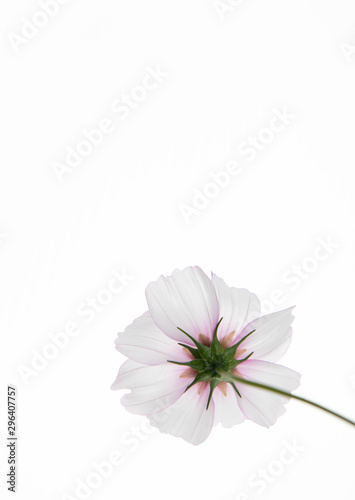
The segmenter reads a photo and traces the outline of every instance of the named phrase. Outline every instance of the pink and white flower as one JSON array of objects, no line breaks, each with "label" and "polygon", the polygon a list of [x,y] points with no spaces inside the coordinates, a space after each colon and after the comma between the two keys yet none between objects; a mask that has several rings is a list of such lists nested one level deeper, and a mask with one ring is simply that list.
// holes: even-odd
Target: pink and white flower
[{"label": "pink and white flower", "polygon": [[122,404],[132,413],[148,416],[150,422],[162,432],[178,436],[195,445],[204,441],[217,423],[227,428],[249,419],[262,426],[269,427],[285,412],[284,405],[290,398],[232,381],[233,375],[244,379],[269,385],[287,392],[294,390],[299,386],[300,375],[291,369],[275,363],[287,350],[291,342],[293,314],[292,308],[260,317],[260,304],[258,298],[247,290],[227,286],[223,280],[213,273],[211,279],[198,267],[189,267],[183,270],[175,270],[170,277],[161,276],[157,281],[149,284],[145,292],[149,310],[138,318],[121,333],[116,340],[116,349],[129,358],[121,367],[111,389],[131,389],[122,398]]}]

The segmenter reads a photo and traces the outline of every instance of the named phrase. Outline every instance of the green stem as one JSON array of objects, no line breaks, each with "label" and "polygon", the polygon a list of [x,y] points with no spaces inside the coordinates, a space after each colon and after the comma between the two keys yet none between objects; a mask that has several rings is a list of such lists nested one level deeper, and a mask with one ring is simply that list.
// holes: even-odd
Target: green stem
[{"label": "green stem", "polygon": [[271,386],[266,385],[258,382],[255,382],[241,378],[226,372],[220,373],[220,375],[224,377],[222,378],[227,381],[227,377],[231,379],[230,381],[238,382],[243,384],[248,385],[284,396],[306,403],[324,411],[354,426],[355,426],[355,422],[349,419],[342,415],[335,412],[330,409],[310,400],[304,398]]}]

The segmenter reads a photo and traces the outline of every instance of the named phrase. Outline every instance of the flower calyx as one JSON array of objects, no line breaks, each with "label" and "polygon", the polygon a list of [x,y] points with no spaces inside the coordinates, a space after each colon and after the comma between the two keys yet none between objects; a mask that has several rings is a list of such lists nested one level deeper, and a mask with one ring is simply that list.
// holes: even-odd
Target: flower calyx
[{"label": "flower calyx", "polygon": [[217,336],[218,328],[223,318],[221,318],[218,322],[215,328],[211,345],[207,346],[199,342],[181,328],[177,328],[188,337],[196,347],[182,343],[178,344],[188,350],[193,357],[191,361],[185,362],[181,362],[170,360],[168,362],[180,365],[184,365],[196,371],[197,373],[193,381],[186,387],[185,392],[197,383],[204,382],[209,382],[210,387],[210,391],[207,403],[206,410],[208,409],[213,393],[218,384],[222,382],[230,383],[240,398],[242,396],[235,385],[231,372],[240,364],[248,359],[252,356],[253,352],[250,353],[245,357],[241,359],[236,359],[237,350],[244,340],[252,334],[255,330],[253,330],[236,343],[229,347],[224,348]]}]

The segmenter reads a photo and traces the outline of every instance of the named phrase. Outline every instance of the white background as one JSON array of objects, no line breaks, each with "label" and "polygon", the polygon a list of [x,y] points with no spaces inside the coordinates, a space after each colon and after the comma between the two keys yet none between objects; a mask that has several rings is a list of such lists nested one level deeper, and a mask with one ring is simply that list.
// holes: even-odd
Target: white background
[{"label": "white background", "polygon": [[[164,499],[197,498],[231,500],[245,499],[350,498],[354,489],[353,468],[354,435],[351,426],[301,403],[290,402],[285,415],[269,431],[249,421],[231,429],[215,428],[206,442],[197,447],[147,427],[144,418],[128,414],[120,404],[121,393],[109,390],[124,357],[114,349],[115,335],[146,309],[144,293],[147,283],[186,265],[198,265],[223,277],[228,284],[253,290],[268,308],[280,309],[296,304],[293,344],[281,362],[303,374],[298,393],[355,418],[354,309],[354,224],[355,6],[351,0],[244,1],[232,7],[221,0],[219,14],[214,0],[130,0],[72,0],[61,5],[47,21],[37,1],[2,2],[1,157],[0,213],[1,335],[7,349],[1,349],[2,389],[2,491],[6,491],[6,386],[15,383],[18,393],[18,499],[57,500],[78,498],[77,485],[96,480],[94,463],[106,462],[115,450],[122,455],[121,463],[86,493],[87,498]],[[111,119],[114,130],[74,168],[59,179],[53,164],[65,163],[67,147],[76,148],[84,132],[97,128],[102,119]],[[193,206],[193,198],[231,161],[239,161],[240,171],[187,221],[181,213],[182,204]],[[149,67],[168,74],[122,120],[110,107],[125,93],[143,96],[140,87]],[[293,119],[252,159],[239,148],[251,136],[272,137],[261,129],[268,127],[276,109],[293,115]],[[89,298],[104,297],[114,269],[133,278],[99,312],[83,315]],[[56,352],[47,345],[74,322],[78,333]],[[279,460],[286,441],[303,449],[285,466]],[[254,483],[261,470],[268,469],[270,480]],[[331,249],[319,251],[319,241],[332,241]],[[37,361],[44,351],[52,355],[52,360]],[[295,266],[301,266],[302,278],[295,278]],[[44,26],[30,30],[28,20]],[[32,38],[20,38],[23,29]]]}]

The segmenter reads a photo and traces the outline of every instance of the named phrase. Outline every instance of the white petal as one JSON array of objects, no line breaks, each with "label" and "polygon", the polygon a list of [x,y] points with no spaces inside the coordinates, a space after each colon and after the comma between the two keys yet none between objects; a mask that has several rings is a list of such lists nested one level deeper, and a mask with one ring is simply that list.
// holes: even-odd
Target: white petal
[{"label": "white petal", "polygon": [[216,275],[212,273],[212,281],[217,293],[220,309],[219,315],[223,318],[218,330],[218,337],[220,341],[228,334],[235,331],[234,338],[238,335],[245,325],[260,315],[260,302],[256,295],[250,292],[246,289],[230,287],[220,278]]},{"label": "white petal", "polygon": [[278,361],[285,352],[289,346],[291,341],[292,331],[291,325],[293,321],[292,308],[266,315],[256,319],[245,326],[243,330],[234,341],[235,342],[239,340],[252,331],[255,330],[240,346],[241,349],[246,349],[247,353],[254,352],[254,358],[270,361]]},{"label": "white petal", "polygon": [[[284,404],[288,402],[290,398],[285,396],[280,396],[269,391],[249,386],[236,382],[236,385],[242,397],[237,400],[242,411],[247,418],[265,427],[269,427],[275,423],[278,417],[282,415],[285,411]],[[286,367],[265,361],[253,360],[247,360],[238,366],[238,371],[245,379],[262,383],[290,392],[299,387],[300,374]]]},{"label": "white petal", "polygon": [[165,363],[167,360],[182,361],[190,360],[190,358],[183,349],[183,348],[165,334],[157,327],[149,313],[148,312],[138,318],[121,333],[115,341],[117,350],[131,359],[140,363],[154,365]]},{"label": "white petal", "polygon": [[158,412],[175,402],[183,393],[188,385],[192,382],[194,376],[186,377],[181,377],[187,367],[172,364],[168,363],[163,365],[145,366],[128,359],[122,366],[112,388],[115,389],[127,388],[131,389],[131,393],[124,395],[121,401],[128,411],[135,414],[148,415]]},{"label": "white petal", "polygon": [[201,333],[211,339],[214,330],[219,318],[219,307],[215,289],[211,281],[199,267],[189,267],[182,270],[175,270],[170,277],[161,276],[157,281],[149,284],[146,290],[146,296],[150,312],[158,327],[170,337],[180,342],[191,344],[191,342],[185,334],[178,330],[178,327],[197,339]]},{"label": "white petal", "polygon": [[222,426],[228,428],[240,423],[241,423],[246,419],[240,408],[237,400],[239,397],[233,388],[230,384],[225,384],[226,395],[219,389],[218,385],[213,394],[213,398],[215,405],[215,414],[214,425],[221,423]]},{"label": "white petal", "polygon": [[111,389],[116,390],[134,387],[140,382],[140,373],[139,369],[145,367],[146,365],[128,359],[120,366],[119,371],[114,383],[112,384]]},{"label": "white petal", "polygon": [[215,409],[212,397],[208,411],[206,408],[209,392],[209,386],[198,395],[198,392],[200,384],[196,384],[181,396],[173,405],[149,418],[152,425],[159,428],[160,431],[174,436],[181,437],[192,444],[197,445],[204,441],[210,433],[213,426]]}]

